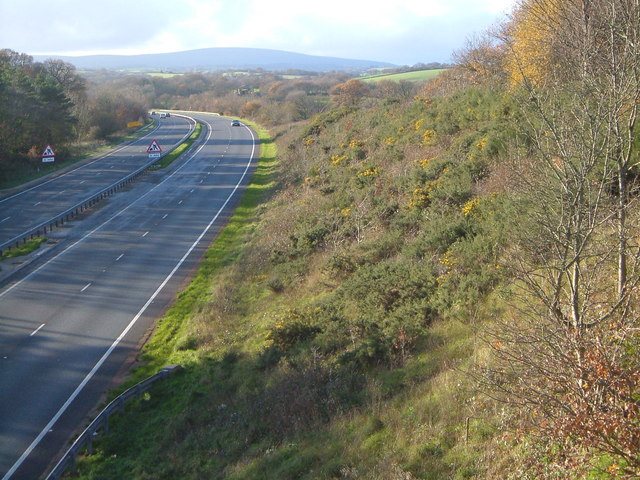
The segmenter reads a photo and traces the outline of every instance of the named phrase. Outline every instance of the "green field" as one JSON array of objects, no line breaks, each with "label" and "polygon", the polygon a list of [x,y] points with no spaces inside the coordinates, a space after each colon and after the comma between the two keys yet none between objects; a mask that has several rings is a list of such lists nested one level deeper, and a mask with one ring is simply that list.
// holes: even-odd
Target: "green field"
[{"label": "green field", "polygon": [[423,70],[391,74],[378,74],[359,77],[360,80],[370,83],[373,82],[377,82],[381,80],[389,80],[396,81],[405,80],[415,82],[422,82],[433,78],[446,69],[431,69],[429,70]]},{"label": "green field", "polygon": [[181,73],[175,73],[155,72],[139,72],[141,73],[145,73],[150,76],[154,77],[167,78],[171,78],[177,76],[182,76],[185,74]]}]

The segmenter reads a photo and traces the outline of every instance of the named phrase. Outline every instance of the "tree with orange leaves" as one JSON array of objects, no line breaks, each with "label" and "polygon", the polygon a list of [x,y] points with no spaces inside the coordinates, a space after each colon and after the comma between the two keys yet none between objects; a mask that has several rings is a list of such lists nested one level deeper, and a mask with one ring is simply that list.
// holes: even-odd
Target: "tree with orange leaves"
[{"label": "tree with orange leaves", "polygon": [[489,342],[498,364],[485,378],[495,394],[521,409],[535,430],[581,451],[605,452],[616,460],[617,474],[637,479],[640,474],[640,379],[637,372],[640,359],[640,322],[638,318],[640,285],[640,216],[633,205],[640,189],[640,163],[637,122],[640,104],[640,0],[522,0],[504,34],[509,57],[505,64],[522,111],[520,165],[524,172],[518,180],[521,194],[529,199],[527,219],[514,219],[514,230],[523,232],[510,261],[519,281],[513,286],[515,316],[491,334]]},{"label": "tree with orange leaves", "polygon": [[368,92],[369,88],[366,83],[356,79],[350,79],[345,82],[336,85],[328,90],[333,100],[342,105],[351,106],[355,106],[360,100]]}]

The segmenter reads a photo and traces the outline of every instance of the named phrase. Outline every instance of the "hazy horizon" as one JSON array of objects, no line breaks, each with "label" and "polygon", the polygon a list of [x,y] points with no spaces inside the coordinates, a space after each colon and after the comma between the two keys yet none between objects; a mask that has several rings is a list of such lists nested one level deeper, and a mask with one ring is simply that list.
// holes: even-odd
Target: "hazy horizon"
[{"label": "hazy horizon", "polygon": [[205,48],[224,47],[264,48],[305,54],[342,58],[372,60],[400,65],[450,61],[452,52],[463,47],[468,38],[483,31],[505,18],[517,0],[489,0],[482,2],[474,0],[405,0],[372,6],[369,2],[361,0],[326,0],[319,9],[317,5],[288,0],[262,2],[255,0],[239,0],[232,2],[220,0],[157,0],[152,3],[115,0],[106,4],[73,0],[48,1],[33,0],[27,9],[24,3],[7,0],[0,0],[0,17],[8,20],[0,31],[0,47],[36,56],[129,55],[178,52]]}]

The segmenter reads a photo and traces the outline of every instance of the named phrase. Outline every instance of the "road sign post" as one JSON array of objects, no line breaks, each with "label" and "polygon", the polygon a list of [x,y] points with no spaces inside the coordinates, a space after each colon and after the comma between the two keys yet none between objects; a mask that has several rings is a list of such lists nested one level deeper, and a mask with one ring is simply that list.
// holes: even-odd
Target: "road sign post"
[{"label": "road sign post", "polygon": [[51,145],[47,145],[45,149],[41,155],[42,161],[44,163],[50,163],[55,161],[55,153],[52,148]]},{"label": "road sign post", "polygon": [[159,158],[161,155],[162,150],[157,141],[157,140],[153,139],[151,143],[147,149],[147,153],[149,154],[149,158]]}]

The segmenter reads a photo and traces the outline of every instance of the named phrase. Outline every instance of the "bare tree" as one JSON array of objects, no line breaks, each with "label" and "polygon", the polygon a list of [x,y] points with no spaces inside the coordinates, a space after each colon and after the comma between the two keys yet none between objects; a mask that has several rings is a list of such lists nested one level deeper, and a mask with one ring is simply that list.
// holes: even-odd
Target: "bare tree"
[{"label": "bare tree", "polygon": [[[518,161],[514,165],[516,174],[515,191],[522,197],[523,217],[514,220],[514,230],[521,232],[509,257],[516,282],[511,288],[514,316],[487,337],[498,361],[482,379],[493,394],[530,414],[537,431],[608,453],[624,460],[624,472],[636,475],[640,472],[640,383],[635,346],[639,343],[638,320],[634,313],[639,278],[638,215],[633,212],[637,161],[635,125],[640,97],[640,0],[523,0],[503,38],[510,53],[509,68],[514,69],[522,115]],[[522,42],[531,42],[536,48],[523,48]],[[539,51],[546,52],[547,58],[539,58]]]}]

